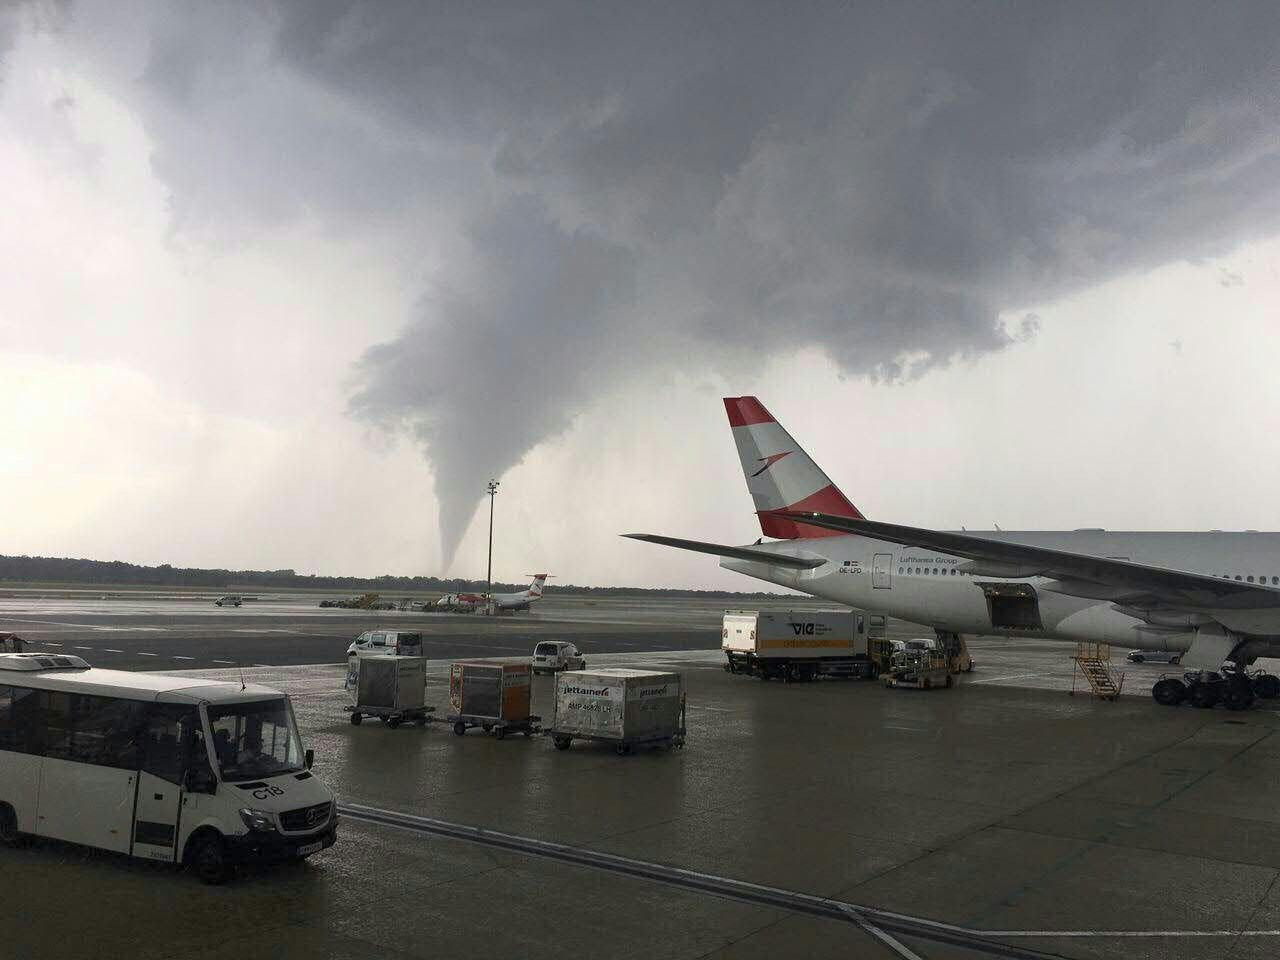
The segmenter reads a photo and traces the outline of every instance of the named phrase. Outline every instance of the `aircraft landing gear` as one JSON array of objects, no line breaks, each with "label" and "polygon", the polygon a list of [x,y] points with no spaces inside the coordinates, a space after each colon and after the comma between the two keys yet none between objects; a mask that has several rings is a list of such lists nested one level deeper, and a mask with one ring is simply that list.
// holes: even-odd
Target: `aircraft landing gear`
[{"label": "aircraft landing gear", "polygon": [[1175,706],[1183,702],[1188,694],[1187,686],[1180,680],[1173,678],[1165,678],[1156,682],[1152,689],[1152,696],[1156,703],[1166,706]]}]

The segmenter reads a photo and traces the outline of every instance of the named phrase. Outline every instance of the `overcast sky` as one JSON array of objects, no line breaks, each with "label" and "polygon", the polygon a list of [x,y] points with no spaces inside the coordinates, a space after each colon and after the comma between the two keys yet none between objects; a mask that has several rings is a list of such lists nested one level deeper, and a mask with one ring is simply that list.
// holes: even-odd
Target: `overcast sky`
[{"label": "overcast sky", "polygon": [[5,4],[0,12],[0,426],[0,552],[299,572],[484,576],[486,514],[475,512],[490,476],[500,476],[494,577],[508,581],[544,568],[572,583],[751,587],[705,558],[617,538],[635,530],[738,543],[759,537],[719,397],[756,393],[870,518],[950,528],[1280,529],[1280,453],[1275,376],[1280,360],[1280,4],[1264,3],[487,3],[115,1]]}]

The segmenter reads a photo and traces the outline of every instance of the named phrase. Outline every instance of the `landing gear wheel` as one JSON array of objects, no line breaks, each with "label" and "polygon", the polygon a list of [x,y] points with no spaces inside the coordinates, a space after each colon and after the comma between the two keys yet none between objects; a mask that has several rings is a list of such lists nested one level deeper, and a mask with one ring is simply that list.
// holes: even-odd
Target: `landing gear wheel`
[{"label": "landing gear wheel", "polygon": [[496,739],[500,740],[504,739],[506,734],[506,730],[504,726],[500,725],[496,727],[494,731]]},{"label": "landing gear wheel", "polygon": [[1253,691],[1247,683],[1233,684],[1228,688],[1223,697],[1223,704],[1228,710],[1238,711],[1247,710],[1252,706],[1254,699]]},{"label": "landing gear wheel", "polygon": [[947,688],[951,688],[953,684],[953,679],[949,674],[945,680],[944,686]]},{"label": "landing gear wheel", "polygon": [[353,712],[350,717],[350,722],[354,725],[359,726],[361,723],[363,718],[361,714],[357,712]]},{"label": "landing gear wheel", "polygon": [[1273,699],[1280,695],[1280,678],[1269,674],[1261,674],[1252,679],[1252,688],[1255,695],[1263,699]]},{"label": "landing gear wheel", "polygon": [[191,860],[194,871],[201,882],[207,885],[219,885],[226,882],[230,874],[230,869],[221,837],[214,835],[207,835],[197,840],[193,848]]},{"label": "landing gear wheel", "polygon": [[22,837],[18,830],[16,814],[13,808],[7,804],[0,804],[0,846],[12,848],[20,846],[22,841]]},{"label": "landing gear wheel", "polygon": [[565,751],[569,749],[571,745],[571,738],[560,736],[553,737],[553,743],[556,749],[561,751]]},{"label": "landing gear wheel", "polygon": [[401,722],[401,718],[394,716],[388,718],[386,722],[390,728],[395,729],[399,727]]},{"label": "landing gear wheel", "polygon": [[453,732],[458,736],[463,736],[466,732],[467,727],[465,723],[461,721],[456,721],[453,726]]},{"label": "landing gear wheel", "polygon": [[1156,703],[1166,706],[1175,706],[1181,703],[1187,696],[1187,690],[1182,681],[1174,678],[1165,678],[1158,681],[1152,688],[1152,696]]},{"label": "landing gear wheel", "polygon": [[631,754],[632,748],[630,744],[618,744],[615,749],[617,756],[623,756]]},{"label": "landing gear wheel", "polygon": [[1212,709],[1218,702],[1221,696],[1215,686],[1208,684],[1196,684],[1190,692],[1190,700],[1195,707],[1205,709]]}]

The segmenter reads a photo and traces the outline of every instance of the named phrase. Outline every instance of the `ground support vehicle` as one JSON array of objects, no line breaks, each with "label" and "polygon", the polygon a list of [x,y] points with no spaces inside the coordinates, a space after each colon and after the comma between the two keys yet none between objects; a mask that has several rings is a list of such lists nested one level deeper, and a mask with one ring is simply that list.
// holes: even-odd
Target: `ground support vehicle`
[{"label": "ground support vehicle", "polygon": [[921,689],[948,688],[952,686],[952,676],[948,658],[937,651],[907,650],[894,655],[890,663],[889,670],[881,676],[886,687],[903,687]]},{"label": "ground support vehicle", "polygon": [[1177,652],[1160,650],[1132,650],[1125,657],[1130,662],[1138,663],[1147,662],[1165,662],[1175,666],[1181,663],[1181,654]]},{"label": "ground support vehicle", "polygon": [[242,599],[240,596],[228,595],[215,600],[215,605],[219,607],[232,607],[239,608],[242,604]]},{"label": "ground support vehicle", "polygon": [[334,844],[338,820],[332,791],[311,772],[313,753],[302,748],[290,699],[278,690],[255,684],[99,669],[74,656],[0,653],[0,841],[15,842],[30,834],[189,867],[206,883],[223,883],[238,864],[308,857]]},{"label": "ground support vehicle", "polygon": [[358,635],[349,645],[347,649],[348,663],[353,658],[358,657],[391,655],[419,657],[423,655],[423,641],[421,632],[410,632],[378,629],[365,631]]},{"label": "ground support vehicle", "polygon": [[1280,695],[1280,678],[1260,671],[1252,673],[1224,665],[1222,671],[1187,671],[1180,677],[1164,676],[1153,685],[1152,696],[1157,703],[1167,706],[1175,706],[1185,702],[1200,708],[1209,709],[1220,703],[1228,709],[1237,711],[1249,709],[1257,699],[1273,699]]},{"label": "ground support vehicle", "polygon": [[683,747],[686,735],[686,705],[682,674],[677,673],[619,668],[588,671],[565,671],[556,680],[555,715],[549,733],[557,750],[567,750],[575,739],[611,743],[619,755],[629,754],[638,745]]},{"label": "ground support vehicle", "polygon": [[722,624],[722,647],[726,657],[725,670],[769,680],[809,681],[824,677],[875,677],[878,668],[869,653],[866,615],[860,612],[836,611],[764,611],[730,610],[725,613]]},{"label": "ground support vehicle", "polygon": [[421,726],[426,724],[435,708],[424,706],[426,661],[420,657],[383,656],[355,657],[351,662],[355,674],[349,673],[346,687],[352,703],[346,707],[353,725],[359,725],[365,717],[377,717],[393,729],[403,723],[416,723]]},{"label": "ground support vehicle", "polygon": [[532,669],[535,674],[552,674],[561,670],[578,670],[585,669],[587,663],[574,643],[565,641],[554,640],[539,642],[535,647],[532,658]]},{"label": "ground support vehicle", "polygon": [[530,714],[530,665],[489,661],[462,661],[451,664],[449,690],[449,713],[445,720],[451,724],[455,734],[462,736],[469,729],[477,726],[501,739],[509,733],[522,733],[527,736],[536,731],[541,718]]}]

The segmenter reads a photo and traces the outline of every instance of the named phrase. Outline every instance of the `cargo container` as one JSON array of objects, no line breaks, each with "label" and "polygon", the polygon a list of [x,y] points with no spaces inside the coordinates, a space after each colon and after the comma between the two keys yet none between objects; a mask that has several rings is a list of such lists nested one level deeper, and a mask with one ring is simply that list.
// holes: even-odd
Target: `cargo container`
[{"label": "cargo container", "polygon": [[447,718],[457,735],[462,735],[471,727],[479,726],[486,732],[493,731],[499,739],[512,732],[530,733],[539,718],[530,714],[530,665],[489,661],[464,661],[452,663],[450,671],[449,696],[450,713]]},{"label": "cargo container", "polygon": [[682,674],[678,673],[619,668],[562,672],[556,679],[555,718],[550,732],[556,749],[567,750],[575,738],[613,743],[620,754],[629,753],[634,745],[646,743],[683,746],[685,735],[685,698]]},{"label": "cargo container", "polygon": [[347,687],[352,702],[348,708],[352,724],[359,725],[366,716],[378,717],[394,729],[404,722],[426,723],[432,709],[424,705],[426,662],[422,657],[368,656],[353,660],[353,675],[349,676]]},{"label": "cargo container", "polygon": [[880,670],[875,658],[869,655],[866,615],[860,611],[757,611],[731,610],[725,612],[722,628],[722,648],[726,655],[725,669],[732,673],[741,673],[767,679],[812,680],[822,676],[875,677]]}]

